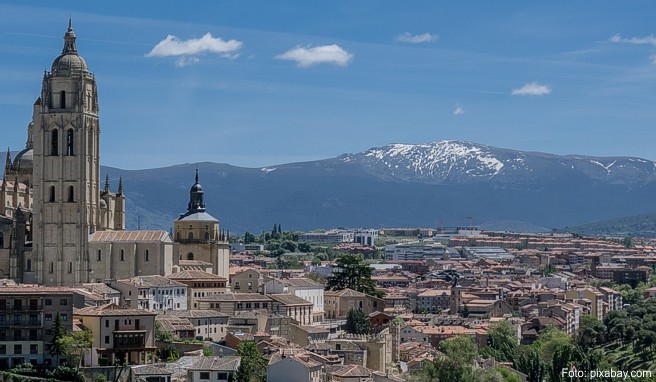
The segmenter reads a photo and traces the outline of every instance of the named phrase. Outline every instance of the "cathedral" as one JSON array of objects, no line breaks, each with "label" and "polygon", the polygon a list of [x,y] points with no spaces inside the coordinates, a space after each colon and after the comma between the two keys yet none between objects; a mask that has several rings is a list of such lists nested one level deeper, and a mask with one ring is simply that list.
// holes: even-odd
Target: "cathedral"
[{"label": "cathedral", "polygon": [[229,247],[216,219],[205,211],[204,195],[197,170],[186,212],[175,221],[173,237],[166,231],[130,231],[125,229],[125,196],[121,179],[115,192],[110,191],[109,177],[105,177],[104,188],[100,184],[99,142],[100,136],[99,109],[96,79],[77,49],[75,36],[70,19],[61,54],[54,60],[50,71],[44,73],[40,95],[34,103],[32,121],[28,126],[26,147],[13,158],[8,149],[0,193],[0,276],[21,283],[31,283],[55,286],[71,286],[82,283],[103,282],[143,275],[166,275],[189,268],[201,267],[227,279]]}]

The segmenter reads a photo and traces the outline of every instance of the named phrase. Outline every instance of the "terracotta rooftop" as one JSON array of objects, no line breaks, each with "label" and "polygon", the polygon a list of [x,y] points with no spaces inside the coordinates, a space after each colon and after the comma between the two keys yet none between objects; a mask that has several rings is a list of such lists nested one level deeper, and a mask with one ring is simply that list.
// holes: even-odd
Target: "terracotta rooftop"
[{"label": "terracotta rooftop", "polygon": [[89,241],[92,242],[156,242],[164,241],[168,239],[170,240],[168,232],[161,230],[144,230],[142,231],[98,231],[90,234]]}]

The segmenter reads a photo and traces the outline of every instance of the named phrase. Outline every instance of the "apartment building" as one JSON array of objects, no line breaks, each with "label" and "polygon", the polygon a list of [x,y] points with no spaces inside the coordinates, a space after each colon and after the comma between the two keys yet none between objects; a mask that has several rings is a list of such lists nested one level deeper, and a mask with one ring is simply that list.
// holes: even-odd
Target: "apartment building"
[{"label": "apartment building", "polygon": [[49,353],[53,337],[53,324],[58,312],[65,331],[72,331],[73,311],[73,292],[70,288],[37,286],[33,285],[11,285],[9,286],[0,286],[0,370],[4,370],[26,363],[56,366],[56,362],[63,363],[67,360],[63,358],[58,360],[52,357]]}]

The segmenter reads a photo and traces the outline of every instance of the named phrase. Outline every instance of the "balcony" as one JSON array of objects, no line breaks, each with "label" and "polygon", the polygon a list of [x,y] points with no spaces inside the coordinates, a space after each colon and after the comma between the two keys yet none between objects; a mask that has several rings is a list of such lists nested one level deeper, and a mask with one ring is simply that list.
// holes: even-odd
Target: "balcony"
[{"label": "balcony", "polygon": [[31,312],[42,311],[43,309],[43,305],[0,305],[0,312],[28,312],[33,311]]},{"label": "balcony", "polygon": [[131,332],[133,333],[117,333],[117,331],[114,331],[113,346],[114,349],[122,349],[127,350],[129,349],[142,350],[146,349],[145,333]]},{"label": "balcony", "polygon": [[144,332],[147,330],[145,325],[123,325],[116,327],[113,331],[114,334],[118,333],[127,332],[136,332],[134,331],[140,332]]}]

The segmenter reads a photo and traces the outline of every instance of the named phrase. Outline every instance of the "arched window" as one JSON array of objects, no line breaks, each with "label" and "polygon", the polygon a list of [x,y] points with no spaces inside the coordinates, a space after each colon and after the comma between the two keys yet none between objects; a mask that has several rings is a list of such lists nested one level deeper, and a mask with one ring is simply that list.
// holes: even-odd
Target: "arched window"
[{"label": "arched window", "polygon": [[193,240],[193,232],[189,232],[188,235],[188,240]]},{"label": "arched window", "polygon": [[55,190],[55,186],[50,186],[49,191],[49,202],[55,202],[55,196],[56,198]]},{"label": "arched window", "polygon": [[145,261],[149,261],[149,251],[147,248],[145,251]]},{"label": "arched window", "polygon": [[68,191],[68,202],[74,202],[74,186],[69,186]]},{"label": "arched window", "polygon": [[124,250],[120,250],[120,261],[124,261]]},{"label": "arched window", "polygon": [[194,254],[190,252],[187,255],[187,260],[194,260]]},{"label": "arched window", "polygon": [[74,155],[74,130],[70,128],[67,132],[66,137],[66,154],[64,155],[70,156]]},{"label": "arched window", "polygon": [[55,156],[59,155],[58,152],[58,148],[59,144],[58,140],[59,136],[58,133],[58,129],[53,129],[51,132],[51,156]]},{"label": "arched window", "polygon": [[66,107],[66,93],[63,89],[60,93],[60,108],[65,109]]}]

